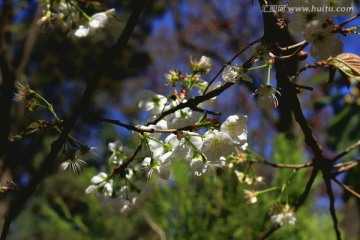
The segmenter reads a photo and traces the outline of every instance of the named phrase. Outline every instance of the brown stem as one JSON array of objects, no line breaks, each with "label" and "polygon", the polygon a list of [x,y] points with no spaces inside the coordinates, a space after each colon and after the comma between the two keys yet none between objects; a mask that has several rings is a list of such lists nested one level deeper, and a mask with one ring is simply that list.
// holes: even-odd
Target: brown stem
[{"label": "brown stem", "polygon": [[334,177],[331,179],[344,189],[350,193],[354,196],[360,199],[360,194],[358,193],[349,186],[341,182]]}]

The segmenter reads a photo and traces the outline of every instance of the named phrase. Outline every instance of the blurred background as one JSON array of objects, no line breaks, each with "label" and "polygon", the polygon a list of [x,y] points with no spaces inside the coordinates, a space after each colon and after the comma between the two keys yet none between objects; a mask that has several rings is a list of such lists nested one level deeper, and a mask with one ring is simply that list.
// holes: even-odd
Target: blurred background
[{"label": "blurred background", "polygon": [[[193,177],[181,163],[173,165],[171,181],[148,182],[153,185],[154,192],[143,206],[126,215],[121,215],[119,209],[103,204],[94,196],[85,194],[85,189],[90,183],[90,179],[100,171],[110,171],[106,167],[110,153],[107,149],[108,143],[119,139],[125,143],[130,135],[128,130],[95,121],[90,115],[94,114],[134,124],[140,124],[146,121],[147,115],[138,109],[138,104],[143,89],[149,89],[163,95],[170,95],[172,90],[165,82],[164,74],[173,69],[179,69],[183,73],[190,73],[189,59],[199,59],[203,55],[212,58],[214,65],[211,77],[241,49],[262,36],[263,23],[258,1],[212,0],[158,0],[150,2],[131,38],[128,48],[122,51],[101,81],[87,114],[80,119],[72,133],[82,143],[99,148],[99,158],[91,159],[80,175],[55,170],[38,189],[12,227],[9,239],[255,239],[271,226],[269,219],[269,208],[280,199],[276,193],[261,194],[256,205],[245,204],[242,189],[250,187],[240,183],[233,170],[226,168],[213,177]],[[118,34],[110,30],[104,33],[104,38],[96,42],[86,39],[75,40],[55,26],[36,24],[37,20],[41,17],[44,3],[36,0],[23,0],[11,1],[12,14],[10,23],[4,20],[6,15],[10,13],[5,0],[0,0],[0,30],[2,34],[1,55],[6,53],[15,72],[17,80],[28,82],[31,88],[41,93],[54,107],[60,118],[65,119],[81,96],[87,79],[95,72],[97,58],[107,48],[113,44]],[[360,139],[360,88],[357,83],[347,87],[338,79],[329,85],[327,71],[323,69],[308,70],[297,79],[299,84],[314,87],[313,91],[303,91],[299,96],[305,114],[324,149],[325,154],[330,157]],[[239,113],[248,115],[249,147],[268,161],[279,163],[303,163],[311,160],[311,155],[305,147],[301,132],[291,119],[284,123],[281,118],[280,109],[272,111],[258,110],[251,94],[258,86],[266,82],[266,71],[257,71],[249,73],[254,81],[251,85],[237,84],[218,97],[213,109],[222,113],[219,119],[223,122],[230,114]],[[269,239],[334,239],[325,187],[319,178],[305,206],[298,211],[296,226],[285,226]],[[1,184],[12,178],[19,186],[26,186],[49,149],[57,133],[50,131],[38,138],[30,153],[21,151],[33,143],[34,136],[25,138],[10,145],[11,160],[1,164]],[[339,189],[335,192],[344,239],[360,239],[360,201]],[[23,105],[14,102],[11,111],[11,135],[15,135],[36,119],[51,119],[47,112],[41,111],[28,115]],[[118,23],[123,27],[133,7],[133,1],[101,1],[101,5],[95,1],[77,0],[83,4],[102,10],[116,8]],[[255,166],[256,175],[265,177],[261,189],[283,183],[292,174],[292,170],[275,169],[265,166]],[[290,203],[299,197],[305,187],[311,169],[303,169],[298,171],[287,191]],[[357,35],[343,36],[344,52],[360,53]],[[355,168],[341,178],[359,192],[360,170]],[[245,62],[255,51],[251,48],[234,62],[238,64]],[[0,200],[2,212],[6,209],[8,196],[3,196]],[[343,161],[359,158],[359,151],[355,151]],[[348,17],[340,17],[333,20],[339,24]],[[276,85],[274,72],[271,84]],[[309,57],[306,61],[310,63],[316,62]],[[356,2],[355,14],[360,3]]]}]

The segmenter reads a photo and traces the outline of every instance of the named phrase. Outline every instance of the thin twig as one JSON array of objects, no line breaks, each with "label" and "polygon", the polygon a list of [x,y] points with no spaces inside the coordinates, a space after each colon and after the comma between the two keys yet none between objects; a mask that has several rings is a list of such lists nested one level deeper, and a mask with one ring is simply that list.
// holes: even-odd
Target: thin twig
[{"label": "thin twig", "polygon": [[334,165],[334,168],[338,168],[337,171],[332,175],[335,176],[336,176],[356,166],[360,165],[360,159],[357,159],[359,160],[343,163]]},{"label": "thin twig", "polygon": [[282,47],[278,46],[278,44],[276,44],[278,49],[282,51],[287,51],[292,49],[295,48],[299,47],[307,43],[306,42],[304,39],[304,41],[294,44],[290,46]]},{"label": "thin twig", "polygon": [[217,78],[219,76],[226,66],[227,65],[229,65],[238,57],[244,52],[252,46],[257,43],[261,41],[262,39],[263,38],[259,38],[250,43],[245,47],[242,49],[231,58],[231,60],[226,63],[218,72],[215,76],[209,83],[207,87],[205,89],[203,93],[203,95],[207,93],[208,90],[211,85]]},{"label": "thin twig", "polygon": [[306,43],[301,46],[294,52],[289,55],[283,56],[276,56],[272,54],[271,55],[277,60],[282,60],[280,61],[288,60],[294,57],[295,56],[306,47],[309,43],[308,42],[304,42]]},{"label": "thin twig", "polygon": [[286,168],[295,169],[299,169],[311,167],[315,164],[313,162],[309,162],[304,164],[278,164],[266,161],[267,160],[263,160],[259,161],[253,161],[253,163],[263,164],[269,166],[276,168]]},{"label": "thin twig", "polygon": [[350,193],[354,196],[360,199],[360,194],[358,193],[349,186],[341,182],[337,179],[334,177],[331,179],[344,189]]},{"label": "thin twig", "polygon": [[337,161],[338,160],[346,155],[356,148],[360,146],[360,140],[358,141],[352,145],[347,148],[342,152],[337,155],[332,159],[330,160],[333,162]]},{"label": "thin twig", "polygon": [[342,27],[352,21],[359,17],[360,17],[360,13],[356,14],[356,15],[351,17],[347,20],[340,24],[338,25],[341,27]]},{"label": "thin twig", "polygon": [[312,68],[316,68],[320,66],[325,66],[325,62],[324,61],[320,61],[318,62],[317,62],[313,64],[307,64],[298,70],[294,75],[290,77],[290,81],[293,82],[294,82],[295,78],[303,72],[308,69]]},{"label": "thin twig", "polygon": [[195,124],[193,125],[186,126],[178,129],[160,129],[145,127],[147,128],[142,127],[138,127],[120,122],[119,120],[115,120],[102,117],[98,117],[99,120],[105,122],[109,123],[126,128],[126,129],[140,133],[164,133],[175,134],[181,131],[189,131],[193,130],[196,126]]}]

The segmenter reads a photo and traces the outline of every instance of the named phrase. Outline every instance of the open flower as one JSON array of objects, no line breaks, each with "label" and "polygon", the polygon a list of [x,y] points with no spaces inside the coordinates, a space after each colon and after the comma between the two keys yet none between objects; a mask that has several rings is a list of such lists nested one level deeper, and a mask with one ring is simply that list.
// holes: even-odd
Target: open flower
[{"label": "open flower", "polygon": [[109,179],[108,175],[106,173],[102,172],[92,178],[91,181],[93,184],[91,185],[85,190],[86,194],[102,192],[105,196],[110,197],[112,196],[113,192],[113,186],[114,184],[112,179]]},{"label": "open flower", "polygon": [[[328,16],[325,12],[311,11],[307,11],[306,10],[299,12],[295,12],[295,15],[291,20],[289,24],[289,30],[294,34],[299,34],[303,32],[307,27],[310,24],[314,21],[319,21],[322,23],[325,21]],[[325,5],[326,7],[326,0],[315,0],[303,1],[291,0],[289,3],[289,7],[294,7],[294,9],[300,9],[308,7],[310,10],[314,7],[320,7],[320,8]]]},{"label": "open flower", "polygon": [[79,26],[74,32],[74,36],[78,37],[79,38],[83,38],[88,36],[93,35],[100,29],[105,27],[109,21],[109,19],[115,15],[115,9],[111,9],[109,10],[104,12],[100,12],[95,14],[91,16],[88,23]]},{"label": "open flower", "polygon": [[202,56],[199,61],[190,59],[191,67],[192,65],[192,70],[194,74],[198,73],[203,74],[208,74],[212,67],[212,60],[209,58],[205,56]]},{"label": "open flower", "polygon": [[331,32],[334,26],[330,25],[324,28],[322,27],[322,23],[318,21],[314,21],[308,25],[304,34],[305,39],[312,44],[310,51],[313,57],[319,59],[323,59],[325,60],[332,56],[336,56],[342,52],[343,45],[341,39],[337,36]]},{"label": "open flower", "polygon": [[221,131],[226,133],[231,137],[233,141],[236,145],[240,145],[240,148],[244,150],[246,148],[247,144],[247,127],[246,129],[247,116],[245,115],[240,114],[238,115],[233,115],[229,116],[226,120],[221,126]]},{"label": "open flower", "polygon": [[75,30],[74,35],[79,38],[87,37],[89,34],[90,33],[90,29],[89,28],[84,26],[85,25],[79,25],[79,27]]},{"label": "open flower", "polygon": [[249,203],[253,204],[257,202],[257,198],[258,192],[245,189],[244,192],[244,197],[247,203]]},{"label": "open flower", "polygon": [[271,208],[270,213],[271,217],[271,221],[276,224],[281,225],[287,224],[294,225],[296,221],[296,219],[294,211],[288,205],[284,206],[280,204],[277,204]]},{"label": "open flower", "polygon": [[278,100],[275,94],[277,94],[281,95],[279,91],[275,88],[274,88],[270,85],[260,85],[260,86],[253,94],[253,96],[257,96],[257,105],[258,107],[263,109],[276,108],[278,105]]},{"label": "open flower", "polygon": [[95,29],[100,28],[105,26],[109,20],[109,18],[113,16],[115,13],[115,9],[111,9],[105,12],[101,12],[94,14],[91,18],[90,23],[89,21],[89,26],[93,29]]},{"label": "open flower", "polygon": [[157,94],[151,91],[147,90],[146,90],[142,92],[141,96],[141,100],[140,100],[138,105],[141,109],[149,112],[149,114],[154,115],[161,113],[164,109],[167,102],[167,98],[165,96]]},{"label": "open flower", "polygon": [[225,133],[217,130],[212,130],[214,131],[210,131],[205,134],[205,138],[203,144],[201,148],[202,153],[207,157],[205,158],[209,161],[216,162],[222,157],[226,157],[231,154],[235,151],[233,141],[228,134]]},{"label": "open flower", "polygon": [[226,65],[222,73],[222,77],[225,82],[237,82],[241,80],[245,81],[252,82],[252,79],[244,72],[246,72],[242,66],[238,66]]},{"label": "open flower", "polygon": [[118,165],[122,164],[124,160],[125,160],[132,154],[132,150],[125,146],[118,140],[114,142],[110,142],[108,145],[108,150],[112,152],[111,157],[110,155],[109,161],[111,164]]},{"label": "open flower", "polygon": [[161,177],[162,179],[166,180],[168,179],[170,175],[169,162],[159,160],[159,159],[156,160],[149,157],[147,157],[143,160],[142,167],[143,165],[143,169],[146,174],[147,178],[151,178],[153,173],[155,173]]}]

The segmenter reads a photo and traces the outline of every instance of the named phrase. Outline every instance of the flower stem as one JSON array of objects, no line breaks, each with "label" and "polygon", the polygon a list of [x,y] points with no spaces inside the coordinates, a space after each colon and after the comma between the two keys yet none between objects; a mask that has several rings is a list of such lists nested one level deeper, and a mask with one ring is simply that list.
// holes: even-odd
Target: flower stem
[{"label": "flower stem", "polygon": [[257,69],[263,68],[267,66],[268,66],[268,64],[264,64],[264,65],[259,66],[246,69],[243,70],[249,71]]},{"label": "flower stem", "polygon": [[32,90],[30,90],[31,92],[35,97],[37,99],[41,102],[45,104],[45,105],[48,109],[53,115],[56,118],[54,119],[59,119],[53,108],[52,104],[51,104],[44,98],[39,94],[36,92]]},{"label": "flower stem", "polygon": [[258,194],[260,194],[272,191],[277,190],[283,187],[281,186],[274,186],[276,187],[272,187],[261,191],[257,191]]},{"label": "flower stem", "polygon": [[270,82],[271,71],[272,65],[270,64],[268,64],[268,68],[267,81],[266,85],[271,85]]}]

